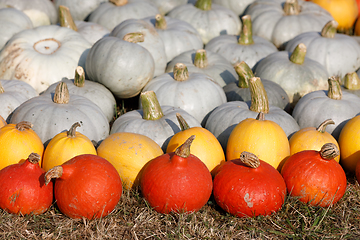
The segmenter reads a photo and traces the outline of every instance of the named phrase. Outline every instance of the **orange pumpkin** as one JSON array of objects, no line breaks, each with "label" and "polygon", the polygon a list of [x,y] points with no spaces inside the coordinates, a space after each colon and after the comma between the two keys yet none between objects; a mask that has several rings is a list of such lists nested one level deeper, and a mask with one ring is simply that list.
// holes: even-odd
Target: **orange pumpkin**
[{"label": "orange pumpkin", "polygon": [[360,15],[357,19],[357,20],[354,27],[354,35],[359,36],[360,36]]},{"label": "orange pumpkin", "polygon": [[[301,129],[293,134],[289,139],[290,149],[290,156],[298,152],[305,150],[313,150],[320,151],[321,147],[326,143],[333,143],[339,148],[338,142],[336,140],[331,134],[325,131],[327,124],[334,124],[334,121],[330,119],[327,119],[316,128],[314,127],[308,127]],[[339,163],[340,158],[340,154],[334,159]]]},{"label": "orange pumpkin", "polygon": [[18,163],[22,160],[27,159],[31,153],[36,153],[40,155],[41,159],[39,163],[41,167],[42,158],[44,150],[44,146],[40,138],[35,131],[31,130],[32,124],[29,122],[23,121],[16,124],[8,124],[1,128],[0,129],[0,170],[9,165]]},{"label": "orange pumpkin", "polygon": [[237,159],[243,151],[254,153],[259,158],[273,166],[275,168],[279,170],[286,159],[290,154],[290,145],[287,136],[282,128],[276,123],[270,120],[265,120],[264,113],[260,112],[256,119],[250,118],[245,119],[238,124],[236,126],[231,133],[228,140],[226,151],[226,159],[229,160]]},{"label": "orange pumpkin", "polygon": [[1,128],[7,124],[4,118],[0,115],[0,128]]},{"label": "orange pumpkin", "polygon": [[220,143],[216,137],[208,130],[202,127],[189,127],[184,118],[179,114],[176,115],[182,130],[174,135],[170,140],[167,146],[166,152],[168,153],[173,152],[189,138],[190,136],[195,135],[196,137],[193,142],[190,149],[190,153],[198,157],[208,168],[211,173],[214,170],[223,162],[225,162],[225,155],[222,147]]},{"label": "orange pumpkin", "polygon": [[76,131],[76,128],[80,126],[80,123],[76,122],[71,127],[68,131],[62,132],[54,136],[50,141],[46,147],[43,158],[42,168],[46,171],[56,166],[60,165],[74,157],[78,155],[85,154],[91,154],[96,155],[97,153],[95,148],[93,144],[89,138],[81,133]]}]

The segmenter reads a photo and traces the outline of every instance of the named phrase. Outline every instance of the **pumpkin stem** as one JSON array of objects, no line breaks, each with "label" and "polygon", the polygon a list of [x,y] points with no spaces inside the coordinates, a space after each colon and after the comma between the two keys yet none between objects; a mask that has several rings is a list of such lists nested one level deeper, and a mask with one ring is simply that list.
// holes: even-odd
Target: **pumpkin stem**
[{"label": "pumpkin stem", "polygon": [[61,166],[56,166],[52,168],[46,172],[44,177],[45,179],[45,185],[46,185],[54,178],[60,178],[62,176],[63,172],[63,167]]},{"label": "pumpkin stem", "polygon": [[109,2],[110,2],[117,6],[122,6],[128,3],[128,0],[109,0]]},{"label": "pumpkin stem", "polygon": [[239,38],[238,43],[242,45],[250,45],[254,44],[252,30],[252,24],[251,17],[250,15],[246,15],[241,18],[242,20],[242,30]]},{"label": "pumpkin stem", "polygon": [[165,19],[166,18],[161,15],[161,14],[157,14],[155,17],[156,22],[155,23],[155,28],[159,29],[164,30],[167,28],[167,23]]},{"label": "pumpkin stem", "polygon": [[328,92],[327,96],[332,99],[337,100],[341,100],[342,98],[342,92],[340,84],[340,80],[338,76],[333,76],[328,79],[329,88],[328,86]]},{"label": "pumpkin stem", "polygon": [[285,15],[298,15],[301,11],[300,4],[299,6],[298,0],[286,0],[286,1],[283,8]]},{"label": "pumpkin stem", "polygon": [[346,89],[353,90],[359,90],[360,88],[360,79],[356,72],[351,72],[353,73],[347,73],[344,78],[344,86]]},{"label": "pumpkin stem", "polygon": [[72,137],[70,138],[76,137],[76,128],[81,126],[79,122],[75,122],[77,123],[74,123],[68,131],[67,133],[67,137]]},{"label": "pumpkin stem", "polygon": [[2,85],[0,81],[0,94],[4,93],[5,91],[5,90]]},{"label": "pumpkin stem", "polygon": [[135,32],[133,33],[129,33],[124,36],[123,39],[125,41],[132,43],[144,42],[144,34],[140,32]]},{"label": "pumpkin stem", "polygon": [[63,104],[67,104],[69,102],[70,98],[69,92],[67,86],[68,85],[64,82],[59,82],[57,86],[56,87],[54,96],[53,101],[54,103]]},{"label": "pumpkin stem", "polygon": [[259,113],[256,118],[256,120],[264,121],[265,119],[265,114],[263,112],[259,112]]},{"label": "pumpkin stem", "polygon": [[185,64],[181,63],[176,63],[178,64],[175,64],[173,72],[174,76],[174,79],[177,81],[186,81],[189,77],[189,73],[187,68]]},{"label": "pumpkin stem", "polygon": [[320,153],[321,157],[325,160],[331,160],[337,157],[340,153],[338,147],[333,143],[327,143],[323,145],[320,151]]},{"label": "pumpkin stem", "polygon": [[253,72],[249,66],[243,61],[242,62],[233,64],[236,72],[237,72],[239,79],[238,87],[241,88],[249,88],[249,79],[255,76]]},{"label": "pumpkin stem", "polygon": [[335,124],[335,123],[332,119],[328,119],[326,120],[320,124],[316,130],[321,133],[324,133],[326,130],[327,125],[331,124]]},{"label": "pumpkin stem", "polygon": [[324,27],[323,27],[321,32],[321,36],[327,38],[334,38],[337,31],[338,23],[334,20],[330,20],[332,21],[327,22]]},{"label": "pumpkin stem", "polygon": [[20,121],[22,122],[17,123],[15,127],[17,130],[22,131],[30,129],[33,127],[33,124],[27,121]]},{"label": "pumpkin stem", "polygon": [[299,44],[298,44],[292,53],[290,57],[290,61],[296,64],[298,64],[300,65],[304,63],[307,49],[306,48],[305,44],[301,43]]},{"label": "pumpkin stem", "polygon": [[66,27],[75,31],[78,31],[78,29],[74,21],[70,12],[69,8],[63,5],[60,5],[59,8],[59,16],[60,26],[62,27]]},{"label": "pumpkin stem", "polygon": [[190,129],[190,127],[186,121],[181,115],[182,114],[176,113],[176,116],[182,131]]},{"label": "pumpkin stem", "polygon": [[84,69],[80,66],[78,66],[75,71],[74,85],[78,87],[84,87],[85,83],[85,74]]},{"label": "pumpkin stem", "polygon": [[250,109],[251,111],[267,113],[269,112],[269,103],[267,94],[263,84],[260,78],[258,77],[251,77],[249,81],[249,87],[251,94],[251,104]]},{"label": "pumpkin stem", "polygon": [[191,135],[184,143],[175,150],[175,155],[176,155],[182,158],[186,158],[189,157],[190,153],[190,147],[192,143],[195,138],[195,135]]},{"label": "pumpkin stem", "polygon": [[202,10],[206,11],[211,10],[212,6],[212,1],[210,0],[197,0],[195,4],[195,8],[196,7]]},{"label": "pumpkin stem", "polygon": [[207,53],[205,49],[200,49],[196,51],[194,62],[194,65],[199,68],[206,68],[208,66],[208,62]]},{"label": "pumpkin stem", "polygon": [[240,155],[240,159],[246,166],[256,169],[254,168],[258,168],[260,165],[260,161],[258,157],[254,154],[249,152],[243,151]]},{"label": "pumpkin stem", "polygon": [[34,164],[38,164],[41,158],[39,154],[35,153],[31,153],[28,157],[28,159],[27,159],[30,163]]},{"label": "pumpkin stem", "polygon": [[162,118],[164,115],[155,93],[154,91],[145,91],[147,92],[142,92],[140,95],[140,99],[142,104],[143,112],[143,119],[148,120],[156,120]]}]

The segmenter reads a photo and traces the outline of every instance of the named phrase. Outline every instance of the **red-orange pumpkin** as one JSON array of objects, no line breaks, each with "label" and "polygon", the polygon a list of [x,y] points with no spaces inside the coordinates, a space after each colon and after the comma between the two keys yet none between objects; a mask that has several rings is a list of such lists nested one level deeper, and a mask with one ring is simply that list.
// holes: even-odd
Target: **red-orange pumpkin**
[{"label": "red-orange pumpkin", "polygon": [[267,162],[261,160],[254,154],[245,151],[241,153],[240,158],[229,161],[220,166],[214,179],[213,190],[213,194],[216,202],[222,209],[231,214],[240,217],[251,217],[261,215],[268,215],[281,209],[286,196],[286,186],[284,180],[279,172]]},{"label": "red-orange pumpkin", "polygon": [[40,156],[36,153],[31,153],[26,160],[19,163],[10,165],[4,168],[0,172],[0,207],[10,213],[25,215],[26,214],[33,214],[35,215],[44,213],[51,206],[53,199],[53,185],[52,183],[45,185],[44,177],[45,171],[39,166]]},{"label": "red-orange pumpkin", "polygon": [[83,218],[92,219],[105,217],[113,210],[119,201],[122,193],[122,183],[119,174],[113,165],[105,159],[96,155],[90,154],[83,154],[74,157],[68,161],[47,171],[45,175],[45,183],[48,184],[55,177],[55,182],[54,191],[56,203],[62,213],[71,218]]},{"label": "red-orange pumpkin", "polygon": [[190,154],[190,146],[196,135],[193,135],[186,140],[184,144],[177,148],[175,152],[164,154],[151,160],[144,166],[140,181],[141,191],[143,196],[149,204],[156,211],[161,213],[180,212],[195,212],[205,205],[210,197],[212,190],[212,177],[206,165],[198,158],[194,155]]},{"label": "red-orange pumpkin", "polygon": [[341,199],[345,192],[347,184],[347,181],[345,173],[339,163],[333,159],[340,154],[337,146],[333,143],[325,143],[320,151],[312,150],[307,150],[301,151],[289,157],[282,168],[281,173],[286,183],[287,189],[291,196],[299,197],[299,200],[314,206],[326,207],[336,203]]}]

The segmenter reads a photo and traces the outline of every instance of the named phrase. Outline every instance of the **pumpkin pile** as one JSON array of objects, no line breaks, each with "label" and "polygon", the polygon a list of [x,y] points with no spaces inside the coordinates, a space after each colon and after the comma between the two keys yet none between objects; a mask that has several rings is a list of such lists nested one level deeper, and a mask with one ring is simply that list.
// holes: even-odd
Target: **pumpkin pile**
[{"label": "pumpkin pile", "polygon": [[328,208],[340,201],[346,190],[348,173],[360,180],[360,21],[358,1],[314,0],[254,0],[238,1],[204,0],[186,1],[142,1],[120,0],[96,1],[66,0],[19,0],[15,1],[0,0],[0,123],[0,209],[20,215],[45,213],[53,204],[67,217],[94,219],[109,216],[121,199],[123,190],[138,191],[153,210],[163,214],[199,211],[211,198],[226,212],[239,217],[267,215],[280,211],[289,195],[306,204]]}]

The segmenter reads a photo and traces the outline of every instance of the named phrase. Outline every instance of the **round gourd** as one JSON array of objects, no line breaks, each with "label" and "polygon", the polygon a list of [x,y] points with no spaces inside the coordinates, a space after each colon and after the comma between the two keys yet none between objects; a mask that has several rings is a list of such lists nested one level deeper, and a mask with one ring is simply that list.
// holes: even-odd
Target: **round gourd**
[{"label": "round gourd", "polygon": [[104,2],[108,2],[108,0],[89,0],[85,1],[81,0],[55,0],[53,1],[56,7],[59,8],[59,6],[64,6],[68,7],[74,20],[77,21],[82,21],[86,19],[100,4]]},{"label": "round gourd", "polygon": [[238,16],[242,16],[244,13],[246,9],[251,3],[255,1],[256,0],[240,0],[242,1],[234,0],[213,0],[212,2],[216,4],[218,4],[228,8],[235,12]]},{"label": "round gourd", "polygon": [[139,184],[139,180],[141,175],[141,170],[148,161],[163,154],[161,147],[153,140],[146,136],[141,134],[126,132],[118,132],[110,135],[100,143],[97,149],[98,156],[102,157],[109,161],[117,170],[121,178],[124,189],[138,188]]},{"label": "round gourd", "polygon": [[188,0],[151,0],[149,1],[156,5],[160,12],[160,14],[164,16],[165,15],[175,7],[179,5],[186,4],[188,3]]}]

